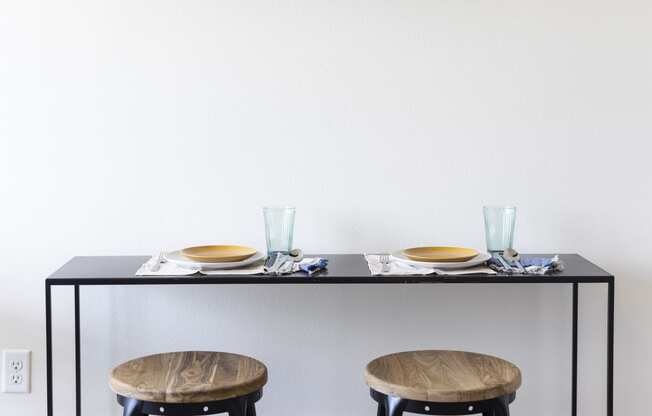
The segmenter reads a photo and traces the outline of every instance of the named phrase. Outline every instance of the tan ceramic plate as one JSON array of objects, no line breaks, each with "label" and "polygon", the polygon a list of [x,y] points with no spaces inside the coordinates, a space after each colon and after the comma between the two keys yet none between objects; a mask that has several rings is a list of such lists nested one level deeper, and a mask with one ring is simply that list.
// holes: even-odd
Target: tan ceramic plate
[{"label": "tan ceramic plate", "polygon": [[476,257],[479,253],[474,249],[458,247],[416,247],[403,250],[404,255],[412,260],[426,262],[464,262]]},{"label": "tan ceramic plate", "polygon": [[238,262],[249,258],[256,253],[256,249],[250,247],[234,245],[209,245],[205,246],[199,246],[186,248],[181,251],[182,255],[192,260],[200,262],[212,262],[216,263],[223,262]]}]

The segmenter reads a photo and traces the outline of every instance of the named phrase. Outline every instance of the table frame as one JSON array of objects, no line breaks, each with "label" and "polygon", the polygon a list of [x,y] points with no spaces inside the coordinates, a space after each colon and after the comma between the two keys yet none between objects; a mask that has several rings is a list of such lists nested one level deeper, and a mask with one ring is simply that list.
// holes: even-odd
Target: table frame
[{"label": "table frame", "polygon": [[81,416],[81,342],[80,319],[80,286],[180,285],[259,284],[495,284],[570,284],[572,288],[572,336],[571,357],[572,363],[571,386],[571,416],[577,416],[578,360],[578,324],[579,284],[607,284],[607,337],[606,412],[607,416],[613,416],[614,334],[615,277],[605,272],[605,275],[586,276],[535,276],[501,275],[487,276],[469,275],[447,276],[382,276],[342,275],[332,276],[325,274],[311,277],[297,274],[289,276],[274,277],[270,276],[245,276],[241,275],[193,278],[175,276],[137,277],[97,277],[91,278],[75,277],[50,277],[45,280],[46,346],[47,398],[47,416],[53,416],[52,319],[52,294],[51,290],[53,286],[72,286],[74,290],[75,374],[75,392],[76,416]]}]

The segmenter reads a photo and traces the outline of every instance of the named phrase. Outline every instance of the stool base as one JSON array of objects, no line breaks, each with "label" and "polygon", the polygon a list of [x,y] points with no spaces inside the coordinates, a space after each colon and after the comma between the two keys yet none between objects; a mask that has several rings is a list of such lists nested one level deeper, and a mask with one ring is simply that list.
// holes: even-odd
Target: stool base
[{"label": "stool base", "polygon": [[127,397],[121,395],[117,395],[117,401],[123,408],[123,416],[146,416],[150,415],[173,416],[185,416],[210,415],[227,412],[231,416],[256,416],[255,404],[262,396],[262,389],[247,395],[223,400],[206,402],[188,403],[163,403],[139,400]]},{"label": "stool base", "polygon": [[484,416],[509,416],[509,404],[515,400],[515,393],[487,400],[477,401],[444,403],[440,402],[430,402],[407,399],[389,395],[370,389],[370,395],[378,404],[377,416],[400,416],[405,412],[430,415],[466,415],[481,414]]}]

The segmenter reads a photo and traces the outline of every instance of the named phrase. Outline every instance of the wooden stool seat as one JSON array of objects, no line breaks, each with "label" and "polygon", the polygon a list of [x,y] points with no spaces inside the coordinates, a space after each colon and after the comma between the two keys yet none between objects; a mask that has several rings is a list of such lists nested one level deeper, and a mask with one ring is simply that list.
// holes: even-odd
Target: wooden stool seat
[{"label": "wooden stool seat", "polygon": [[119,395],[137,400],[161,403],[192,403],[216,401],[244,396],[261,389],[267,382],[267,370],[264,364],[257,360],[243,355],[221,352],[205,352],[189,351],[157,354],[139,358],[120,364],[112,370],[110,376],[110,385],[112,390]]},{"label": "wooden stool seat", "polygon": [[387,395],[405,399],[429,402],[454,403],[487,400],[512,394],[521,386],[521,374],[519,369],[509,362],[496,357],[468,352],[436,350],[402,352],[386,355],[373,360],[367,365],[365,375],[366,382],[371,389]]}]

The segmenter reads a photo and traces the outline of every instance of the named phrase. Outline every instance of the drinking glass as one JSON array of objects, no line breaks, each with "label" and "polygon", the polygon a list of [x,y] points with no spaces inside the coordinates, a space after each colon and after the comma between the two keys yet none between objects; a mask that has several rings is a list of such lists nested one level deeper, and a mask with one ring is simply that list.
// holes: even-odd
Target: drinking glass
[{"label": "drinking glass", "polygon": [[498,253],[502,254],[507,248],[513,248],[514,231],[516,214],[516,207],[512,206],[483,206],[486,243],[488,252],[493,253]]},{"label": "drinking glass", "polygon": [[293,232],[296,207],[286,206],[269,206],[263,208],[263,213],[265,221],[267,252],[269,257],[275,253],[289,254],[292,249],[293,239]]}]

